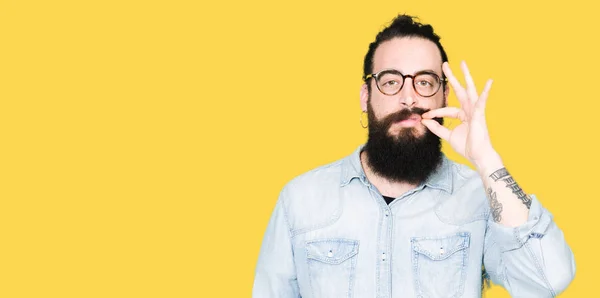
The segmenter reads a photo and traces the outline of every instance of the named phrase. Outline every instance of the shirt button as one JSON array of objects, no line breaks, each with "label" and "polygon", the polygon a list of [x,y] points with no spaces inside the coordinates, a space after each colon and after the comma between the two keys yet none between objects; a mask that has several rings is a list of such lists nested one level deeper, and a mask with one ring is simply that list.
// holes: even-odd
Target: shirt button
[{"label": "shirt button", "polygon": [[385,253],[382,253],[382,261],[385,261],[386,259],[386,257]]},{"label": "shirt button", "polygon": [[389,211],[387,210],[385,210],[385,216],[388,217],[389,215]]},{"label": "shirt button", "polygon": [[333,254],[332,250],[329,250],[328,254],[326,255],[331,258],[332,256],[333,258]]}]

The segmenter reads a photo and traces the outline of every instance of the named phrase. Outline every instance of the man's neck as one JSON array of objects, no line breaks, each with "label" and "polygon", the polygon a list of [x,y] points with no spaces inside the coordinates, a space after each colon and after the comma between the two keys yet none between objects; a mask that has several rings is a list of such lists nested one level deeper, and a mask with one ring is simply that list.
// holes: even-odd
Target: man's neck
[{"label": "man's neck", "polygon": [[361,164],[367,178],[371,184],[375,186],[382,195],[395,198],[399,197],[405,193],[417,187],[419,185],[404,182],[393,181],[379,175],[374,172],[369,165],[368,160],[368,154],[364,151],[360,153],[360,158]]}]

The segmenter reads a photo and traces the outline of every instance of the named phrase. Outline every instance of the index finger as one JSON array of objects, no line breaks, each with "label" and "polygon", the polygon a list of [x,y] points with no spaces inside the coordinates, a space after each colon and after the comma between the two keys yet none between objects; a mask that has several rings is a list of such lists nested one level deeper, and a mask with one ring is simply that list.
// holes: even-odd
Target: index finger
[{"label": "index finger", "polygon": [[442,117],[455,118],[462,120],[464,120],[464,114],[462,110],[458,108],[454,107],[444,107],[437,109],[431,110],[423,114],[422,117],[425,119],[430,119],[438,117]]}]

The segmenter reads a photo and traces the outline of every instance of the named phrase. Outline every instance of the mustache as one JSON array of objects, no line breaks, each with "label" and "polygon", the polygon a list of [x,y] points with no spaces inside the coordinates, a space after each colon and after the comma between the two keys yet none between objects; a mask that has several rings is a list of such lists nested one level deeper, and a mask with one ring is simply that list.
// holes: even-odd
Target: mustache
[{"label": "mustache", "polygon": [[429,111],[431,110],[429,109],[425,109],[417,107],[413,107],[415,108],[406,108],[386,116],[381,122],[383,125],[383,127],[388,127],[392,125],[393,123],[409,119],[410,117],[414,115],[418,115],[420,116]]}]

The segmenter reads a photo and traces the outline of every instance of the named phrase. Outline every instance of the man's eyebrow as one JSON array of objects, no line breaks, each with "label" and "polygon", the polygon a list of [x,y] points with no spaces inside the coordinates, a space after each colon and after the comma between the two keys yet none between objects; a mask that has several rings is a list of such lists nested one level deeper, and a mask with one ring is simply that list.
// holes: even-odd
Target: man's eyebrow
[{"label": "man's eyebrow", "polygon": [[437,71],[436,71],[432,69],[423,69],[425,70],[420,70],[416,72],[428,72],[437,74]]},{"label": "man's eyebrow", "polygon": [[[414,72],[415,73],[424,73],[424,72],[428,73],[432,73],[437,74],[438,72],[432,69],[421,69]],[[405,72],[400,70],[394,69],[387,69],[390,70],[395,70],[401,72],[401,73],[406,74]]]},{"label": "man's eyebrow", "polygon": [[[443,71],[441,71],[441,74],[438,74],[438,72],[432,69],[422,69],[414,72],[413,74],[420,73],[430,73],[435,74],[439,76],[441,76],[443,75]],[[401,73],[402,74],[406,74],[406,73],[398,69],[391,68],[388,68],[380,70],[380,72],[383,71],[396,71]]]},{"label": "man's eyebrow", "polygon": [[430,69],[423,69],[425,70],[420,70],[414,73],[429,73],[434,74],[442,78],[444,77],[444,74],[442,70],[440,74],[439,75],[437,71]]}]

